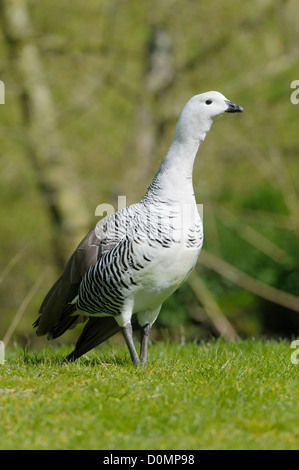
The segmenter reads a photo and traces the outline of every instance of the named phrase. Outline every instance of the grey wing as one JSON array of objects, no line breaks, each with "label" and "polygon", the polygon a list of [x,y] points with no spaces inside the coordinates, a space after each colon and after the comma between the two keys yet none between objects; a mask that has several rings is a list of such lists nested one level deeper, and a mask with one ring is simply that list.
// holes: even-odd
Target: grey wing
[{"label": "grey wing", "polygon": [[[48,338],[55,338],[61,335],[67,330],[75,326],[75,324],[86,321],[86,317],[72,315],[76,310],[76,304],[71,303],[78,294],[80,284],[87,270],[97,262],[104,253],[114,248],[119,242],[125,234],[126,228],[126,220],[127,210],[125,209],[104,218],[87,234],[69,260],[64,271],[60,277],[54,284],[49,291],[41,305],[38,318],[32,326],[37,327],[36,333],[40,336],[48,333]],[[95,325],[97,330],[103,327],[103,336],[99,332],[96,336],[97,340],[103,337],[103,341],[116,332],[114,327],[114,323],[103,319],[102,324],[100,320]],[[90,325],[87,325],[83,337],[89,341],[90,337]],[[119,224],[120,228],[116,231],[114,226]]]},{"label": "grey wing", "polygon": [[37,328],[36,335],[43,335],[48,333],[50,337],[55,337],[59,336],[76,322],[79,318],[70,315],[76,310],[75,305],[71,304],[72,300],[76,297],[81,280],[88,268],[96,263],[101,253],[101,247],[100,242],[95,233],[94,227],[85,237],[81,242],[78,247],[69,260],[64,271],[60,277],[54,284],[49,291],[41,305],[39,313],[40,315],[33,326]]}]

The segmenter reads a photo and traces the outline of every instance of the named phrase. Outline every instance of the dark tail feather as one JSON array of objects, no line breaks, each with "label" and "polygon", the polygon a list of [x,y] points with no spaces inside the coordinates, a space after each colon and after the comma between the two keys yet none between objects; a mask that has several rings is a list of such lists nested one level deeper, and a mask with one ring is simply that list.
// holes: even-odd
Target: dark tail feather
[{"label": "dark tail feather", "polygon": [[37,319],[32,325],[34,328],[37,327],[38,327],[40,319],[40,315]]},{"label": "dark tail feather", "polygon": [[48,334],[48,339],[52,339],[56,338],[60,336],[76,322],[78,321],[78,316],[72,316],[72,314],[77,310],[76,305],[72,304],[69,304],[64,307],[63,311],[63,315],[61,319],[60,318],[59,323],[52,328],[51,329]]},{"label": "dark tail feather", "polygon": [[101,343],[121,330],[121,329],[113,317],[98,317],[94,318],[89,318],[76,344],[74,351],[67,356],[66,360],[71,361],[76,359]]}]

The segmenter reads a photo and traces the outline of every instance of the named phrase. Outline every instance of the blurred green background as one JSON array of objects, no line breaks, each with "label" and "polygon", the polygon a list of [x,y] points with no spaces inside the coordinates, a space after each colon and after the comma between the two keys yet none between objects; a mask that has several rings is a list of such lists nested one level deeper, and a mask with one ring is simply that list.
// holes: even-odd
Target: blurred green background
[{"label": "blurred green background", "polygon": [[[296,0],[210,1],[153,0],[147,3],[137,0],[42,0],[0,0],[0,79],[5,83],[5,104],[0,106],[1,174],[0,294],[1,298],[0,337],[30,345],[46,344],[46,338],[37,340],[31,327],[44,296],[61,271],[63,265],[84,235],[98,221],[94,211],[99,204],[108,203],[117,208],[117,195],[126,195],[128,204],[138,201],[143,195],[169,146],[180,109],[192,95],[216,89],[246,109],[243,115],[228,115],[216,122],[200,149],[194,168],[194,187],[198,202],[203,204],[205,237],[204,250],[191,280],[165,302],[153,336],[169,335],[180,340],[201,339],[222,335],[229,339],[252,336],[295,337],[299,332],[299,156],[298,127],[299,105],[291,104],[291,83],[299,78],[299,4]],[[77,334],[71,333],[60,341],[73,341]]]}]

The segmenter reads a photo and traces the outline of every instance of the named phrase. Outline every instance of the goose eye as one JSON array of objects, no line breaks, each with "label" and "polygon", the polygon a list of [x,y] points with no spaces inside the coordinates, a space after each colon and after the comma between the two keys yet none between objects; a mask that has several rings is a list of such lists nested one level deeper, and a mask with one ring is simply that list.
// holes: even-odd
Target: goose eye
[{"label": "goose eye", "polygon": [[212,100],[209,99],[205,101],[205,104],[209,105],[212,104]]}]

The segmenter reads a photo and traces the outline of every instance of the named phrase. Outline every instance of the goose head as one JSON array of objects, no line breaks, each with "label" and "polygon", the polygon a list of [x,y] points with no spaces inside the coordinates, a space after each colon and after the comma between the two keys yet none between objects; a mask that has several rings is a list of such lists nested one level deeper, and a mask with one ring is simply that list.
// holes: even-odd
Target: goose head
[{"label": "goose head", "polygon": [[217,117],[222,116],[225,112],[230,113],[244,112],[243,107],[235,104],[218,91],[211,91],[193,96],[185,105],[180,114],[176,130],[176,137],[185,138],[192,138],[200,140],[204,140],[205,135],[209,130],[213,122]]}]

